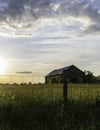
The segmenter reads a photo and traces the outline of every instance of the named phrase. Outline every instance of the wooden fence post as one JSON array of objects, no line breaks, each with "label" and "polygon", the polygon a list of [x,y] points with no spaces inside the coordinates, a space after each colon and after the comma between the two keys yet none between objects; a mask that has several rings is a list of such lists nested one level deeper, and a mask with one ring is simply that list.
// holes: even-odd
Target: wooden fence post
[{"label": "wooden fence post", "polygon": [[64,108],[66,111],[67,107],[68,97],[68,87],[67,74],[65,70],[63,72],[63,94],[64,104]]}]

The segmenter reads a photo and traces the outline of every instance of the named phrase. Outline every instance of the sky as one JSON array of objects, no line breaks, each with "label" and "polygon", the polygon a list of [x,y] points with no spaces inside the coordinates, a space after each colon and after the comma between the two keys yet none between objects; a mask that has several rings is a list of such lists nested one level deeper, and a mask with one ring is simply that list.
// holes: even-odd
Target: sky
[{"label": "sky", "polygon": [[41,76],[43,77],[51,71],[56,69],[70,65],[74,65],[78,67],[82,70],[88,70],[92,72],[96,75],[100,75],[100,42],[100,4],[100,0],[0,0],[0,75],[25,74],[23,75],[30,74],[36,76]]}]

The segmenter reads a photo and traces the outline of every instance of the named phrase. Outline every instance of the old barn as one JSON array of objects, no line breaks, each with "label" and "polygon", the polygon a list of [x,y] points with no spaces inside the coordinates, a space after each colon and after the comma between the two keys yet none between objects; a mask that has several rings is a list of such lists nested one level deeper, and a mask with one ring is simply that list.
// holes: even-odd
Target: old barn
[{"label": "old barn", "polygon": [[83,83],[84,81],[84,76],[85,76],[84,72],[75,66],[73,65],[72,65],[62,68],[51,71],[49,74],[45,76],[45,83],[54,83],[52,84],[57,83],[62,83],[63,81],[63,71],[65,71],[67,77],[66,77],[68,82],[71,83]]}]

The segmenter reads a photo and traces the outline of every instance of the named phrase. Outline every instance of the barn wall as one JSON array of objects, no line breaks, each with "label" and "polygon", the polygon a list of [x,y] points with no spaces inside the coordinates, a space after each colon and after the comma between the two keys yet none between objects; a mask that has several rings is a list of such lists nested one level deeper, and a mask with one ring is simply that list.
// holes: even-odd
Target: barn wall
[{"label": "barn wall", "polygon": [[[70,83],[83,83],[84,81],[84,76],[85,76],[84,72],[81,71],[81,70],[74,66],[71,66],[67,71],[66,69],[67,77],[67,81]],[[47,76],[49,77],[45,77],[45,83],[53,83],[51,84],[59,83],[63,83],[63,74],[59,74],[61,75],[49,76],[51,77]]]},{"label": "barn wall", "polygon": [[70,82],[77,83],[82,83],[84,79],[84,73],[80,70],[77,68],[73,66],[67,71],[68,80],[69,78],[70,80]]},{"label": "barn wall", "polygon": [[61,75],[57,75],[53,76],[45,77],[45,83],[53,83],[51,84],[59,83],[63,83],[62,74]]}]

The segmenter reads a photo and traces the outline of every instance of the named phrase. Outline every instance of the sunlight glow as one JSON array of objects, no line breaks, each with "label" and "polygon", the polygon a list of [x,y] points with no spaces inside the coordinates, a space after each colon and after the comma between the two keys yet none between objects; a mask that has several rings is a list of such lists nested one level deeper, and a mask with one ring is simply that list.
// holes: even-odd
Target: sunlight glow
[{"label": "sunlight glow", "polygon": [[7,67],[7,63],[3,57],[0,57],[0,75],[4,75],[6,73]]}]

